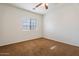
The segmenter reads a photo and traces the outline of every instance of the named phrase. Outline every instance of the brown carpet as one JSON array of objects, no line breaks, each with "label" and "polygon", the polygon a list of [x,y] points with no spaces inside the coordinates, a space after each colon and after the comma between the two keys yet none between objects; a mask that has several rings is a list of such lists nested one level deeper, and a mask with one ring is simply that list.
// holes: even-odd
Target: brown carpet
[{"label": "brown carpet", "polygon": [[13,56],[79,56],[79,47],[73,46],[66,44],[58,42],[52,40],[44,39],[46,38],[41,38],[39,39],[31,40],[18,43],[8,45],[4,46],[1,46],[0,49],[0,55],[4,55],[3,56],[7,55],[8,57],[8,55]]}]

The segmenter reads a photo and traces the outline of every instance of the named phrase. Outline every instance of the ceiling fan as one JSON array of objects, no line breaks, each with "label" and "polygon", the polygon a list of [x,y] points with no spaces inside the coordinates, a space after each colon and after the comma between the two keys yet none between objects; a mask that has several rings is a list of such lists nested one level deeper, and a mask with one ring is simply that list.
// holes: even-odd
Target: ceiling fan
[{"label": "ceiling fan", "polygon": [[38,4],[33,8],[34,10],[42,5],[45,5],[43,6],[47,11],[48,7],[48,4],[46,3],[40,3]]}]

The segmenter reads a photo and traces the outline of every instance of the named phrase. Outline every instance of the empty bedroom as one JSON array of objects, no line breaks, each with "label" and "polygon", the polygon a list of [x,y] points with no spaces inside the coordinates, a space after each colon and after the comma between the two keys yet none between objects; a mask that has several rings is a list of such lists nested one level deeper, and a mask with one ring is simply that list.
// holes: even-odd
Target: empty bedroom
[{"label": "empty bedroom", "polygon": [[0,3],[0,56],[79,56],[79,3]]}]

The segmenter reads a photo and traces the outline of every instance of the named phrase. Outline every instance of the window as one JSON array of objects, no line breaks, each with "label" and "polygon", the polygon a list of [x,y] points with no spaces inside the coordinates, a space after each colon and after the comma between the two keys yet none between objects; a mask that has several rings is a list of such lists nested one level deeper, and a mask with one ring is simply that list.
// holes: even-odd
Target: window
[{"label": "window", "polygon": [[24,31],[31,30],[35,30],[36,28],[36,19],[34,18],[27,18],[23,21],[23,25],[22,26]]}]

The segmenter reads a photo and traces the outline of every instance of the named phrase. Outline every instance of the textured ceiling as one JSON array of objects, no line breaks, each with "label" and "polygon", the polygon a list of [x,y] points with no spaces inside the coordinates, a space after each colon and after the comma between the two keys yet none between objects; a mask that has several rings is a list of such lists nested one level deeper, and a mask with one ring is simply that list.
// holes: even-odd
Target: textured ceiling
[{"label": "textured ceiling", "polygon": [[29,11],[41,14],[43,14],[47,13],[47,11],[44,7],[44,5],[42,5],[35,9],[36,10],[32,9],[39,3],[11,3],[11,5],[24,9]]}]

